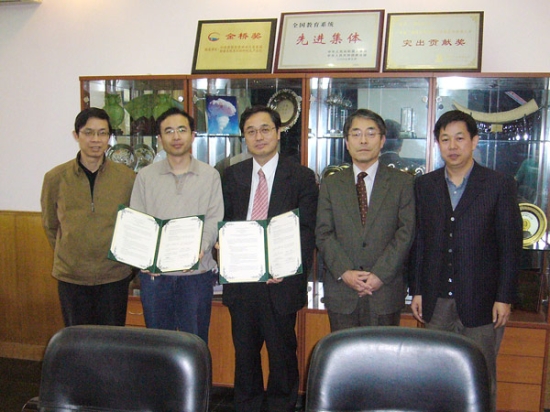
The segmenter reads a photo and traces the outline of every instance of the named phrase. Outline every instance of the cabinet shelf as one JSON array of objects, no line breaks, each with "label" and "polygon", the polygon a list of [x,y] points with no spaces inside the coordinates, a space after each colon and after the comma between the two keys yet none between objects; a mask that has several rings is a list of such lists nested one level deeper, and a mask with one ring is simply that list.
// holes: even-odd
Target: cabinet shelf
[{"label": "cabinet shelf", "polygon": [[[389,73],[293,73],[289,74],[258,74],[131,76],[81,77],[81,107],[109,107],[111,96],[115,96],[115,104],[124,108],[124,120],[117,126],[116,141],[132,147],[144,143],[156,153],[160,152],[153,128],[155,116],[163,109],[160,99],[168,99],[169,104],[185,109],[195,118],[197,134],[192,147],[194,157],[216,167],[222,175],[225,168],[249,156],[237,125],[227,133],[219,131],[206,104],[214,99],[223,98],[235,105],[234,122],[246,107],[258,104],[267,105],[277,100],[273,97],[285,94],[284,104],[274,105],[284,118],[294,115],[294,122],[282,133],[280,147],[281,156],[292,156],[315,171],[320,181],[325,174],[352,164],[342,134],[344,122],[351,112],[358,108],[370,108],[387,120],[388,131],[381,161],[412,174],[419,175],[443,166],[437,144],[432,133],[435,120],[445,112],[459,107],[477,116],[480,139],[474,157],[480,164],[514,176],[518,183],[519,201],[535,204],[547,215],[549,210],[550,146],[550,130],[548,119],[550,74],[485,74]],[[547,261],[544,252],[550,249],[546,232],[539,241],[525,250],[523,258],[525,277],[536,281],[536,286],[524,281],[524,293],[533,294],[523,306],[533,308],[533,301],[542,302],[548,300]],[[536,307],[546,319],[547,307],[537,303]],[[527,275],[534,271],[541,275],[536,279]],[[323,277],[314,271],[316,280]]]},{"label": "cabinet shelf", "polygon": [[[81,77],[81,101],[83,107],[106,105],[106,94],[118,92],[125,107],[135,98],[156,99],[145,95],[157,96],[167,94],[195,118],[198,133],[192,148],[195,157],[216,167],[222,175],[226,167],[247,157],[246,147],[239,132],[218,136],[209,123],[207,101],[219,96],[236,103],[236,117],[248,106],[258,104],[267,105],[276,94],[288,90],[299,98],[284,103],[277,108],[283,117],[296,114],[296,121],[282,133],[280,151],[282,156],[290,156],[314,170],[320,180],[328,167],[340,167],[351,162],[342,134],[344,122],[351,112],[358,108],[369,108],[389,120],[390,132],[386,137],[385,151],[397,153],[403,162],[393,166],[417,174],[426,173],[443,166],[432,130],[436,121],[444,112],[459,108],[472,113],[478,122],[480,140],[475,155],[477,161],[486,166],[514,176],[518,182],[520,201],[535,204],[548,216],[550,165],[549,84],[550,74],[540,73],[493,74],[489,73],[356,73],[231,74],[217,75]],[[546,366],[544,346],[540,351],[541,341],[545,341],[550,327],[548,323],[548,247],[549,236],[546,232],[540,241],[523,251],[520,285],[520,302],[514,309],[503,352],[510,360],[523,355]],[[510,369],[499,385],[499,409],[537,410],[543,391],[544,378],[539,372],[529,377],[530,403],[517,393],[525,388],[522,379],[515,381]],[[298,327],[300,339],[306,340],[300,354],[307,356],[318,339],[327,331],[328,325],[325,312],[320,309],[305,309],[303,323]],[[120,128],[124,139],[139,134],[154,139],[154,132],[139,132],[136,116],[129,113],[129,121],[125,120]],[[313,270],[308,281],[319,284],[318,290],[322,290],[322,270]],[[506,347],[523,338],[527,343],[512,348]],[[536,353],[527,353],[534,347],[538,348]],[[504,356],[500,362],[508,362]]]}]

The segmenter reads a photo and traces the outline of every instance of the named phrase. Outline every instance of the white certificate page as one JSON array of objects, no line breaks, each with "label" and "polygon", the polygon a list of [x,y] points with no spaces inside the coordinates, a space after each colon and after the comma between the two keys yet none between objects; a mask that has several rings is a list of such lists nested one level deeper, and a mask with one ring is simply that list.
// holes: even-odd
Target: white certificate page
[{"label": "white certificate page", "polygon": [[219,238],[220,274],[228,283],[249,282],[257,282],[263,277],[266,271],[265,255],[264,229],[257,221],[241,221],[237,222],[226,222],[223,227],[219,230]]},{"label": "white certificate page", "polygon": [[123,208],[117,214],[117,218],[110,251],[117,261],[142,269],[145,269],[153,265],[154,261],[159,230],[159,226],[154,217],[130,208]]},{"label": "white certificate page", "polygon": [[300,225],[299,216],[291,211],[272,218],[267,228],[268,250],[269,272],[273,278],[279,278],[297,274],[302,264],[301,254]]},{"label": "white certificate page", "polygon": [[170,272],[190,269],[198,262],[202,238],[203,222],[199,217],[185,217],[171,220],[164,225],[161,231],[161,237],[157,261],[157,267],[162,272]]}]

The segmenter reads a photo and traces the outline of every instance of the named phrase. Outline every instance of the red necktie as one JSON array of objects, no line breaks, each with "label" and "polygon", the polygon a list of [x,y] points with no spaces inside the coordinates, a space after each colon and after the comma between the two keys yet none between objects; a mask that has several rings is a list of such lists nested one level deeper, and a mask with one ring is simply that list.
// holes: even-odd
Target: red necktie
[{"label": "red necktie", "polygon": [[263,220],[267,218],[268,210],[268,190],[266,178],[264,172],[260,169],[258,173],[259,181],[254,197],[253,206],[251,217],[252,220]]},{"label": "red necktie", "polygon": [[367,175],[367,172],[360,172],[357,177],[357,182],[356,187],[359,204],[362,225],[365,225],[368,208],[368,202],[366,186],[364,180]]}]

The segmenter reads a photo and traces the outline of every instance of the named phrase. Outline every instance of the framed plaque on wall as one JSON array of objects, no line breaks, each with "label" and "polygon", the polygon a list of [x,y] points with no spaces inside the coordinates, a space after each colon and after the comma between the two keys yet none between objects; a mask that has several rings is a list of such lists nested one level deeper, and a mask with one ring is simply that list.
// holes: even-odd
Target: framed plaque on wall
[{"label": "framed plaque on wall", "polygon": [[481,71],[483,23],[484,12],[449,12],[447,13],[390,13],[387,18],[384,63],[384,71]]},{"label": "framed plaque on wall", "polygon": [[275,67],[275,72],[334,71],[379,71],[379,66],[384,14],[384,10],[374,10],[370,11],[344,11],[322,12],[283,13],[281,17]]},{"label": "framed plaque on wall", "polygon": [[247,20],[219,20],[199,21],[198,25],[192,70],[192,74],[225,73],[270,73],[272,69],[273,55],[277,19],[249,19]]}]

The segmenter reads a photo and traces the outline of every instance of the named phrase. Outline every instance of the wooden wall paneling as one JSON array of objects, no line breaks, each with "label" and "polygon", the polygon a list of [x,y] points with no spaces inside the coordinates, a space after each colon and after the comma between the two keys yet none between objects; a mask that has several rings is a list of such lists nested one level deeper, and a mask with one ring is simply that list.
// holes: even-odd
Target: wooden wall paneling
[{"label": "wooden wall paneling", "polygon": [[537,329],[507,326],[505,332],[503,340],[499,352],[499,356],[500,354],[541,357],[545,356],[546,339],[547,329]]},{"label": "wooden wall paneling", "polygon": [[144,318],[142,305],[139,297],[135,296],[129,296],[126,319],[126,326],[132,326],[145,327],[145,323]]},{"label": "wooden wall paneling", "polygon": [[517,356],[503,354],[499,354],[497,361],[497,380],[500,382],[536,384],[540,385],[542,379],[544,363],[544,358],[535,357]]},{"label": "wooden wall paneling", "polygon": [[3,212],[0,215],[0,262],[2,274],[2,280],[0,283],[0,342],[17,342],[21,340],[21,305],[18,293],[17,286],[16,251],[15,232],[15,213]]},{"label": "wooden wall paneling", "polygon": [[235,364],[231,328],[231,321],[228,309],[219,302],[213,302],[211,320],[209,334],[209,346],[212,357],[212,362],[213,384],[221,386],[233,386]]},{"label": "wooden wall paneling", "polygon": [[515,384],[503,382],[499,382],[497,388],[497,410],[502,411],[532,412],[536,412],[540,410],[541,390],[541,385]]},{"label": "wooden wall paneling", "polygon": [[53,263],[53,253],[43,230],[39,213],[18,213],[16,220],[16,234],[18,297],[24,310],[21,326],[22,343],[45,346],[54,333],[64,327],[57,291],[57,281],[50,275]]},{"label": "wooden wall paneling", "polygon": [[309,359],[315,346],[320,339],[330,333],[330,326],[327,313],[325,311],[307,310],[305,312],[305,331],[304,338],[305,342],[304,346],[307,362],[309,365]]},{"label": "wooden wall paneling", "polygon": [[300,337],[307,336],[306,327],[306,309],[301,309],[297,314],[296,327],[295,327],[297,339],[297,353],[299,376],[299,392],[305,392],[307,381],[307,370],[309,365],[308,360],[310,359],[306,357],[305,341]]},{"label": "wooden wall paneling", "polygon": [[423,324],[419,324],[419,322],[410,314],[402,314],[401,317],[400,322],[400,326],[414,328],[423,327]]},{"label": "wooden wall paneling", "polygon": [[301,338],[304,342],[304,370],[303,375],[301,378],[301,385],[300,390],[305,392],[307,385],[307,377],[310,363],[311,355],[315,346],[320,339],[330,333],[330,326],[327,313],[325,311],[315,310],[310,310],[304,309],[304,332]]}]

